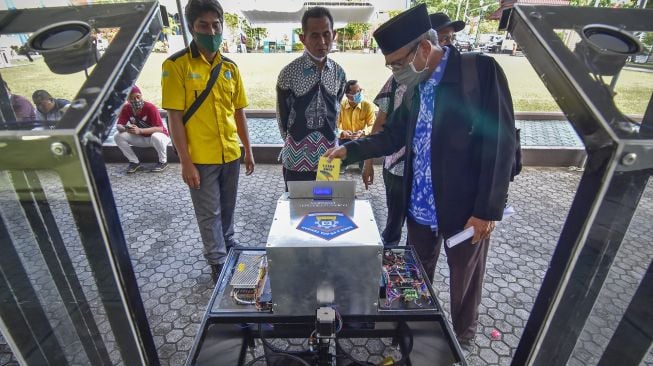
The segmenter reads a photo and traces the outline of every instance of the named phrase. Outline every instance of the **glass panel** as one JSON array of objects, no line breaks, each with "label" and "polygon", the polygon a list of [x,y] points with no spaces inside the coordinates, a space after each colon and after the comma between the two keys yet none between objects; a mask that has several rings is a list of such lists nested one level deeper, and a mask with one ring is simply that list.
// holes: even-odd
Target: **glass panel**
[{"label": "glass panel", "polygon": [[[81,365],[92,364],[107,357],[114,365],[122,363],[121,356],[93,275],[59,176],[53,171],[26,172],[0,171],[0,214],[8,231],[9,236],[27,276],[22,283],[16,283],[17,276],[6,275],[13,279],[12,288],[31,287],[36,294],[38,304],[25,305],[27,312],[41,306],[57,342],[60,346],[68,363]],[[32,192],[21,189],[18,193],[15,187],[22,187],[26,178],[29,182]],[[12,327],[11,334],[19,330]]]},{"label": "glass panel", "polygon": [[[0,259],[0,325],[4,339],[16,353],[15,360],[23,364],[159,364],[120,227],[112,224],[118,219],[111,193],[94,191],[108,184],[99,149],[93,149],[104,139],[161,30],[157,3],[112,1],[105,4],[83,0],[36,0],[14,1],[9,0],[0,5],[0,65],[2,69],[0,85],[0,181],[0,252],[7,252]],[[17,7],[30,10],[2,11]]]},{"label": "glass panel", "polygon": [[[650,240],[653,235],[653,223],[651,219],[653,212],[653,184],[649,181],[624,238],[621,246],[608,273],[604,284],[576,345],[568,365],[590,365],[597,364],[621,320],[653,257],[653,247]],[[651,366],[653,359],[649,351],[648,360],[645,364]],[[648,304],[653,303],[653,299],[649,295]]]}]

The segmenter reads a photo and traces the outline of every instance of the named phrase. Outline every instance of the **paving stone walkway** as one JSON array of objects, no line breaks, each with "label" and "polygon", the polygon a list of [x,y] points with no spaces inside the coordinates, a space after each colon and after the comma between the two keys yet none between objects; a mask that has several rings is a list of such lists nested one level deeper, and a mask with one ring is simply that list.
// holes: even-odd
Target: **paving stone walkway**
[{"label": "paving stone walkway", "polygon": [[[109,164],[108,169],[116,202],[155,342],[163,365],[182,365],[186,360],[213,288],[209,269],[202,256],[200,239],[188,191],[180,178],[180,166],[174,163],[163,173],[139,172],[129,176],[123,173],[124,164]],[[480,315],[480,324],[475,346],[466,358],[470,365],[508,365],[517,346],[581,176],[580,172],[559,168],[531,168],[527,167],[512,185],[509,200],[516,210],[516,214],[498,225],[492,239]],[[570,363],[574,365],[596,364],[596,356],[605,345],[619,320],[619,316],[640,280],[653,253],[653,247],[649,244],[653,231],[650,218],[653,213],[653,189],[649,186],[645,192],[631,230],[611,272]],[[283,189],[280,165],[257,165],[255,174],[247,178],[241,170],[238,202],[236,212],[236,238],[242,245],[253,247],[264,246],[277,200]],[[386,215],[381,171],[377,166],[374,186],[368,191],[364,190],[357,171],[346,173],[345,178],[357,180],[358,197],[370,199],[379,228],[384,226]],[[444,252],[438,264],[434,286],[440,302],[448,314],[448,272]],[[16,365],[7,346],[0,343],[0,365]],[[653,365],[653,356],[649,353],[645,365]],[[495,329],[501,333],[499,337],[490,336]]]}]

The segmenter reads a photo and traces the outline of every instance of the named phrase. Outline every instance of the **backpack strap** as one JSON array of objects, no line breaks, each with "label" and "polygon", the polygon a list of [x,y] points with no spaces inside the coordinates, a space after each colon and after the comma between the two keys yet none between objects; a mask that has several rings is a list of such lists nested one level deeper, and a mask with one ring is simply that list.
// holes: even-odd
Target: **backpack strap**
[{"label": "backpack strap", "polygon": [[[479,53],[468,53],[461,54],[462,62],[461,60],[462,70],[463,91],[465,102],[469,106],[472,116],[472,128],[475,129],[478,122],[479,108],[481,102],[480,91],[480,86],[477,63]],[[513,181],[515,176],[521,172],[522,168],[522,160],[520,136],[520,130],[515,128],[515,137],[516,141],[515,152],[515,156],[513,162],[510,181]]]},{"label": "backpack strap", "polygon": [[223,61],[222,61],[212,69],[210,77],[205,88],[202,92],[193,103],[190,107],[184,114],[182,120],[185,126],[187,122],[202,104],[210,92],[216,81],[219,76]]}]

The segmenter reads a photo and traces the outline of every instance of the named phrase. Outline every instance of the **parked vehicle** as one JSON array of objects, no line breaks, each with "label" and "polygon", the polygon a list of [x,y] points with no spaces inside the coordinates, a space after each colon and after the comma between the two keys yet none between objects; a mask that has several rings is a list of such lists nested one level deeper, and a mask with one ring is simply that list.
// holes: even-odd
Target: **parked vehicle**
[{"label": "parked vehicle", "polygon": [[465,33],[457,33],[453,43],[456,48],[461,52],[467,52],[471,50],[473,39],[471,36]]}]

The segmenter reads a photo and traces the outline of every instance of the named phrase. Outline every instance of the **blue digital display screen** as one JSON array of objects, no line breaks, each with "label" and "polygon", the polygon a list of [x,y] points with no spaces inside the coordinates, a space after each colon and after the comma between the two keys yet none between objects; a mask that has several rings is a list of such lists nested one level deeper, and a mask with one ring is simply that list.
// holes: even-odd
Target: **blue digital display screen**
[{"label": "blue digital display screen", "polygon": [[313,196],[316,197],[330,197],[333,195],[333,191],[332,187],[326,186],[316,186],[314,187],[313,188]]}]

